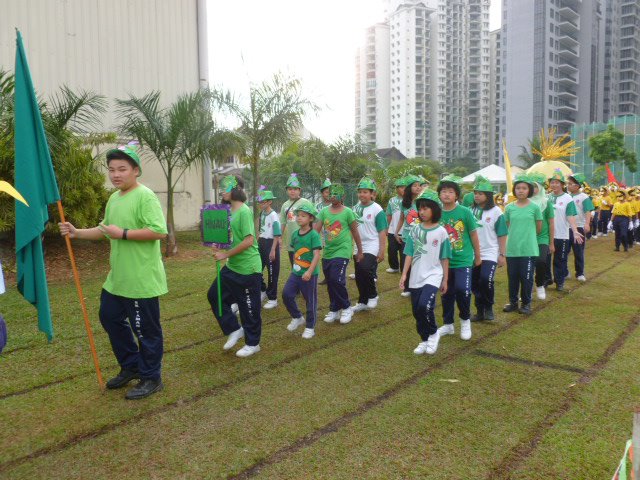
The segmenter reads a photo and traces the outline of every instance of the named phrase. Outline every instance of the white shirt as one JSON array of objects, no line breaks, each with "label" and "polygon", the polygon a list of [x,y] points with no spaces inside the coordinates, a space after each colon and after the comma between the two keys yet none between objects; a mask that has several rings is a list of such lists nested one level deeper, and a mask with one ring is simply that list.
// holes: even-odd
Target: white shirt
[{"label": "white shirt", "polygon": [[[478,234],[481,256],[482,260],[497,262],[499,253],[499,247],[498,236],[503,236],[507,234],[507,229],[502,210],[495,205],[491,210],[481,210],[481,215],[478,220],[479,228],[475,230]],[[472,210],[477,219],[478,217],[478,208],[473,206]]]},{"label": "white shirt", "polygon": [[[260,231],[259,238],[272,239],[274,238],[274,224],[279,224],[279,217],[278,213],[273,210],[268,214],[263,213],[265,212],[261,212],[260,219]],[[280,233],[281,229],[278,229],[278,236]]]},{"label": "white shirt", "polygon": [[402,197],[394,196],[389,200],[386,213],[387,215],[391,214],[391,220],[388,227],[388,232],[392,234],[395,233],[398,224],[400,219],[401,211],[401,207]]},{"label": "white shirt", "polygon": [[420,288],[427,284],[440,288],[443,277],[443,272],[441,258],[451,258],[451,248],[448,234],[444,227],[440,226],[430,229],[425,229],[420,223],[411,228],[405,240],[405,254],[410,255],[412,259],[411,269],[409,281],[409,288]]},{"label": "white shirt", "polygon": [[5,288],[5,284],[3,275],[2,266],[0,262],[0,294],[1,294],[5,293],[6,289]]},{"label": "white shirt", "polygon": [[[570,225],[568,220],[568,216],[576,215],[575,205],[570,194],[564,193],[561,195],[556,197],[553,193],[549,195],[549,200],[554,206],[555,213],[554,224],[554,231],[555,229],[554,238],[556,239],[569,240]],[[569,209],[569,215],[567,215],[567,209]]]},{"label": "white shirt", "polygon": [[361,238],[362,248],[362,253],[368,253],[377,256],[380,248],[379,235],[379,227],[384,227],[382,230],[386,229],[386,216],[381,206],[377,202],[373,202],[366,207],[359,203],[352,208],[357,217],[358,231]]}]

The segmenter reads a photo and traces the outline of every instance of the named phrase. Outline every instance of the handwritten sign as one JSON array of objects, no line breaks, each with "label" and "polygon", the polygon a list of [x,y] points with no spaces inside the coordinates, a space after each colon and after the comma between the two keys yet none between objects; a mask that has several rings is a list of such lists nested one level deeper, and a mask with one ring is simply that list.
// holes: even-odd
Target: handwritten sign
[{"label": "handwritten sign", "polygon": [[229,205],[225,204],[214,204],[210,205],[206,205],[201,208],[201,235],[204,246],[212,246],[223,249],[231,246],[232,240],[231,235],[230,220],[231,214]]}]

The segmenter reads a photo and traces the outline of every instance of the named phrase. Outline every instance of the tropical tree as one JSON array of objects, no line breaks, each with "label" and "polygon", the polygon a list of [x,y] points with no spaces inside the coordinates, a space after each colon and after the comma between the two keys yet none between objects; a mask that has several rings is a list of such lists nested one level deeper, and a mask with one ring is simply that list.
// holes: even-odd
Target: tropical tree
[{"label": "tropical tree", "polygon": [[[225,107],[239,120],[240,125],[237,131],[242,137],[244,146],[243,159],[248,165],[252,175],[252,193],[257,192],[260,182],[260,167],[264,158],[286,147],[293,138],[295,133],[302,125],[303,117],[310,111],[317,111],[319,106],[303,96],[301,80],[276,73],[272,78],[257,85],[249,85],[248,100],[245,105],[231,93],[220,90],[213,90],[211,100],[216,107]],[[259,214],[258,205],[254,203],[254,216],[257,220]]]},{"label": "tropical tree", "polygon": [[301,145],[301,153],[307,168],[319,181],[329,178],[334,182],[354,182],[366,174],[371,168],[375,159],[368,146],[357,134],[353,136],[341,136],[330,144],[326,144],[319,139],[315,139],[305,142]]},{"label": "tropical tree", "polygon": [[516,157],[520,165],[525,169],[527,169],[540,161],[542,157],[535,151],[540,151],[541,147],[541,142],[539,137],[535,137],[527,140],[528,146],[520,145],[521,153]]},{"label": "tropical tree", "polygon": [[625,166],[632,172],[637,172],[637,159],[634,151],[626,149],[624,143],[624,134],[609,123],[606,130],[589,138],[589,155],[596,164],[603,165],[621,160]]},{"label": "tropical tree", "polygon": [[[161,107],[160,92],[155,91],[141,97],[131,96],[127,100],[117,99],[118,113],[121,120],[119,127],[121,134],[137,140],[141,144],[143,157],[147,156],[158,162],[165,177],[167,189],[167,228],[168,232],[165,255],[170,256],[176,254],[178,250],[175,231],[174,204],[174,192],[178,182],[190,168],[201,166],[210,158],[221,158],[221,150],[228,151],[239,149],[239,138],[231,132],[218,127],[214,121],[209,108],[209,92],[204,89],[181,95],[169,107]],[[145,155],[148,150],[153,156]]]}]

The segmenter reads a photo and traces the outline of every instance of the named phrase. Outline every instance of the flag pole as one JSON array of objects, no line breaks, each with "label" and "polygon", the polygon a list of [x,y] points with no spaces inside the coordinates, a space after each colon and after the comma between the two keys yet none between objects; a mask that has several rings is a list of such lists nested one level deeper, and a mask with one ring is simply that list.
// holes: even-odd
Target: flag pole
[{"label": "flag pole", "polygon": [[[100,367],[92,331],[88,316],[87,310],[82,289],[73,251],[69,235],[64,236],[69,255],[74,277],[74,279],[80,302],[83,314],[85,327],[87,332],[91,351],[99,385],[102,390],[104,390],[105,386]],[[61,201],[58,199],[57,204],[61,222],[66,223],[63,207]]]}]

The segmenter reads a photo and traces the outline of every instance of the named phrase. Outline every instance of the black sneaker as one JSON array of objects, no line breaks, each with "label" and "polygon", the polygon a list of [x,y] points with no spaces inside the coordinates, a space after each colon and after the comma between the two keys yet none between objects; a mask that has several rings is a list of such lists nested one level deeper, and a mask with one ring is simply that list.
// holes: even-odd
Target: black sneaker
[{"label": "black sneaker", "polygon": [[141,399],[147,397],[152,394],[161,390],[162,390],[163,386],[161,379],[156,380],[148,379],[142,379],[138,384],[127,392],[125,398],[130,400]]},{"label": "black sneaker", "polygon": [[118,389],[123,387],[127,385],[132,380],[140,378],[137,371],[122,369],[118,375],[107,381],[106,388],[111,389]]},{"label": "black sneaker", "polygon": [[564,285],[562,284],[558,284],[556,288],[557,291],[563,292],[564,290]]},{"label": "black sneaker", "polygon": [[510,313],[518,310],[518,305],[516,304],[507,303],[503,308],[503,312]]},{"label": "black sneaker", "polygon": [[484,309],[480,308],[477,308],[477,312],[476,314],[471,316],[471,321],[474,322],[479,322],[485,320],[485,318]]},{"label": "black sneaker", "polygon": [[620,250],[619,246],[618,248],[617,246],[614,250],[614,251],[619,252]]},{"label": "black sneaker", "polygon": [[489,308],[485,308],[484,313],[484,320],[489,321],[494,321],[495,319],[494,313],[492,307],[487,307]]},{"label": "black sneaker", "polygon": [[525,306],[524,303],[518,311],[521,314],[526,315],[530,315],[531,313],[531,308],[530,304],[526,304]]}]

